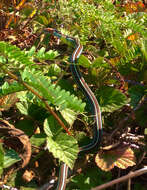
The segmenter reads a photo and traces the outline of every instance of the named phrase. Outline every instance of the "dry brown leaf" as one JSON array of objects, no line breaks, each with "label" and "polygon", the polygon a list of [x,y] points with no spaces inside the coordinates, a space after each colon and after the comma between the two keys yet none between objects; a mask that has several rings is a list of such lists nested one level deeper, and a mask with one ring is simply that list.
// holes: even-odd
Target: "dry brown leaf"
[{"label": "dry brown leaf", "polygon": [[22,166],[22,168],[26,166],[29,162],[31,155],[31,144],[28,137],[22,130],[18,129],[17,129],[12,125],[8,123],[8,122],[4,120],[0,120],[0,134],[6,137],[4,140],[4,144],[9,147],[13,149],[17,152],[18,152],[20,157],[21,157],[23,161]]},{"label": "dry brown leaf", "polygon": [[114,168],[114,166],[116,166],[122,169],[126,169],[127,167],[132,166],[136,164],[135,161],[136,161],[134,153],[131,148],[125,145],[120,144],[120,145],[114,148],[107,150],[102,150],[96,155],[95,160],[95,161],[98,167],[105,171],[108,171]]},{"label": "dry brown leaf", "polygon": [[11,94],[4,96],[1,98],[0,99],[0,111],[6,111],[10,109],[18,100],[18,99],[15,93],[14,93],[12,94]]}]

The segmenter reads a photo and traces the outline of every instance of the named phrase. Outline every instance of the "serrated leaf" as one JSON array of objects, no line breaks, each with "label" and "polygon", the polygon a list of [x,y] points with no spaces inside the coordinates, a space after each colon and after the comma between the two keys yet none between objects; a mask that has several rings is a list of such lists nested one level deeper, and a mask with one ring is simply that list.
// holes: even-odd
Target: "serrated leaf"
[{"label": "serrated leaf", "polygon": [[59,159],[59,160],[64,162],[72,169],[74,165],[75,160],[77,157],[78,151],[78,147],[77,142],[74,138],[63,133],[59,134],[61,135],[56,136],[55,140],[54,140],[50,137],[47,138],[47,146],[49,150],[54,156],[54,157]]},{"label": "serrated leaf", "polygon": [[109,150],[102,150],[96,155],[95,160],[96,163],[98,167],[105,171],[108,171],[114,168],[114,166],[116,166],[122,169],[126,169],[127,167],[132,166],[136,164],[135,161],[136,161],[134,153],[131,148],[126,147],[128,146],[121,145],[117,147]]},{"label": "serrated leaf", "polygon": [[44,130],[46,134],[48,137],[52,137],[56,135],[60,132],[62,131],[60,130],[62,130],[60,125],[58,123],[53,116],[48,117],[46,120],[45,118],[44,125]]},{"label": "serrated leaf", "polygon": [[35,63],[30,60],[31,58],[27,55],[26,55],[25,51],[22,50],[17,47],[16,46],[9,43],[8,42],[0,41],[0,53],[4,54],[2,55],[6,57],[7,57],[8,60],[12,62],[13,60],[15,63],[19,63],[21,66],[21,64],[26,65],[32,65]]},{"label": "serrated leaf", "polygon": [[70,126],[72,126],[74,122],[76,119],[77,113],[72,110],[67,108],[68,109],[61,110],[60,112],[63,117]]},{"label": "serrated leaf", "polygon": [[52,138],[53,137],[47,137],[47,147],[49,151],[53,154],[55,158],[57,158],[61,161],[65,163],[72,169],[74,165],[74,163],[77,157],[79,151],[77,142],[72,136],[68,136],[68,135],[64,133],[60,133],[60,134]]},{"label": "serrated leaf", "polygon": [[47,102],[54,104],[52,105],[58,106],[59,110],[62,110],[66,108],[73,109],[74,111],[81,112],[84,110],[85,104],[75,96],[70,94],[70,92],[60,88],[60,86],[57,86],[53,84],[51,84],[51,81],[45,76],[43,76],[41,72],[35,72],[37,71],[33,69],[31,70],[27,68],[25,68],[25,69],[22,73],[22,79],[33,88],[34,88],[34,90],[47,100],[49,101]]},{"label": "serrated leaf", "polygon": [[7,150],[4,156],[4,168],[6,168],[17,162],[21,160],[21,159],[16,152],[12,149],[8,150]]},{"label": "serrated leaf", "polygon": [[43,133],[39,134],[37,134],[33,135],[30,139],[31,144],[37,146],[38,147],[45,143],[46,139],[46,135]]},{"label": "serrated leaf", "polygon": [[78,64],[84,67],[89,68],[91,65],[92,64],[86,56],[82,55],[81,55],[78,60]]},{"label": "serrated leaf", "polygon": [[128,103],[129,101],[125,95],[120,92],[120,91],[115,89],[111,87],[101,87],[100,89],[96,91],[96,95],[101,108],[102,112],[112,112],[120,108]]}]

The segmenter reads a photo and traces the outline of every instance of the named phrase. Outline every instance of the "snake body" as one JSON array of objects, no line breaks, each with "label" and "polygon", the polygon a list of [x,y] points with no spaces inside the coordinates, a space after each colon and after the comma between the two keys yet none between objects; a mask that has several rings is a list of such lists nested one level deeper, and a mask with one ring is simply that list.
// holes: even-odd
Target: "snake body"
[{"label": "snake body", "polygon": [[[83,47],[79,42],[77,39],[61,34],[60,32],[55,29],[50,28],[46,28],[45,31],[51,33],[55,36],[60,39],[62,39],[62,38],[68,42],[71,42],[74,46],[74,50],[71,56],[70,57],[70,69],[75,80],[77,84],[81,89],[85,95],[91,107],[91,112],[94,117],[95,124],[94,128],[93,137],[92,141],[88,144],[79,148],[79,153],[91,150],[92,149],[99,145],[102,134],[102,126],[101,113],[99,105],[97,100],[95,96],[85,81],[80,72],[76,64],[77,60],[81,54],[83,49]],[[66,186],[66,181],[68,173],[68,166],[64,163],[61,165],[59,178],[58,183],[56,190],[65,190]]]}]

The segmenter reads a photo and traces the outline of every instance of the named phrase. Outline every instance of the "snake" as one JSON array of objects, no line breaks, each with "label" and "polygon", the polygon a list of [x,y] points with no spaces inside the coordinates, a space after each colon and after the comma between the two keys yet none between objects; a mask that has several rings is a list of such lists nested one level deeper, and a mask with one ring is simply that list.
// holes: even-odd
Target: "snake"
[{"label": "snake", "polygon": [[[70,56],[70,61],[69,59],[70,65],[70,69],[74,79],[78,86],[82,91],[87,99],[91,109],[91,113],[93,116],[94,122],[93,133],[93,137],[90,143],[86,145],[79,147],[79,153],[89,151],[94,148],[99,146],[101,140],[102,134],[102,125],[101,112],[99,104],[94,94],[85,81],[80,71],[79,72],[78,64],[77,66],[78,59],[82,53],[83,49],[83,47],[80,43],[80,41],[76,38],[71,37],[67,35],[62,34],[61,32],[53,28],[45,28],[44,31],[49,33],[64,41],[68,42],[74,46],[74,48],[73,52]],[[61,164],[58,182],[56,189],[57,190],[65,190],[66,188],[66,180],[68,176],[68,170],[69,168],[67,164],[63,163]]]}]

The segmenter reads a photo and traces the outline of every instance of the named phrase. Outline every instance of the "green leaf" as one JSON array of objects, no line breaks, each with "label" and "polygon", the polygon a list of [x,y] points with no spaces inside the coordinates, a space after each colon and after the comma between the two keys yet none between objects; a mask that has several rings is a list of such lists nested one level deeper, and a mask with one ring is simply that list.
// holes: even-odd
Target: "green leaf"
[{"label": "green leaf", "polygon": [[104,62],[104,58],[99,56],[99,57],[95,59],[92,63],[91,67],[93,68],[97,68],[102,67],[107,68],[111,67],[107,64],[109,63]]},{"label": "green leaf", "polygon": [[0,63],[6,63],[6,58],[4,56],[0,56]]},{"label": "green leaf", "polygon": [[104,87],[106,86],[102,87],[98,90],[96,91],[96,95],[101,108],[102,112],[112,112],[120,108],[128,103],[129,101],[125,95],[120,92],[120,91],[115,89],[111,87]]},{"label": "green leaf", "polygon": [[68,135],[64,133],[60,133],[60,134],[52,138],[53,137],[47,137],[47,147],[49,151],[53,154],[55,158],[57,158],[61,161],[65,163],[72,169],[74,165],[74,163],[77,158],[78,153],[79,151],[77,141],[72,136],[68,136]]},{"label": "green leaf", "polygon": [[39,17],[42,21],[44,25],[48,25],[49,24],[49,20],[44,16],[43,15],[39,15]]},{"label": "green leaf", "polygon": [[57,158],[61,161],[65,162],[70,168],[73,168],[74,162],[77,157],[78,151],[79,153],[77,141],[71,136],[69,136],[66,134],[61,132],[62,128],[61,127],[54,118],[55,117],[51,116],[45,120],[44,125],[44,130],[47,136],[47,147],[49,151],[53,154],[55,158]]},{"label": "green leaf", "polygon": [[51,84],[51,81],[45,76],[40,72],[38,72],[34,69],[31,70],[27,68],[25,68],[25,69],[22,73],[22,79],[30,85],[39,94],[49,102],[56,106],[58,106],[59,110],[64,110],[62,109],[68,108],[78,112],[82,112],[84,110],[85,104],[79,99],[75,96],[70,94],[70,92],[61,89],[60,86],[56,86],[55,84]]},{"label": "green leaf", "polygon": [[44,57],[45,49],[43,46],[37,53],[37,57],[40,58]]},{"label": "green leaf", "polygon": [[48,73],[49,76],[59,76],[61,73],[61,69],[57,64],[54,64],[50,65]]},{"label": "green leaf", "polygon": [[36,50],[36,48],[37,47],[33,46],[31,48],[27,53],[30,57],[34,55]]},{"label": "green leaf", "polygon": [[45,53],[44,59],[47,60],[53,60],[60,54],[56,51],[50,50],[49,51]]},{"label": "green leaf", "polygon": [[95,167],[91,168],[87,168],[84,173],[78,175],[73,177],[71,180],[72,183],[70,183],[70,189],[76,189],[81,190],[85,189],[86,190],[90,190],[90,189],[107,182],[108,181],[110,181],[112,177],[110,172],[104,172],[99,169]]},{"label": "green leaf", "polygon": [[0,88],[0,96],[7,95],[12,93],[21,91],[25,90],[25,87],[17,82],[15,81],[10,84],[7,82],[4,83]]},{"label": "green leaf", "polygon": [[84,67],[89,68],[91,65],[92,64],[86,56],[82,55],[81,55],[78,60],[78,64]]},{"label": "green leaf", "polygon": [[68,109],[61,110],[60,112],[63,117],[70,126],[72,126],[74,122],[76,119],[77,113],[72,110],[67,108]]},{"label": "green leaf", "polygon": [[28,115],[28,110],[29,106],[27,102],[19,102],[17,103],[16,104],[17,109],[21,112],[19,113],[21,113],[25,115]]},{"label": "green leaf", "polygon": [[36,134],[31,137],[30,140],[31,144],[37,146],[38,147],[45,143],[46,139],[46,135],[43,133],[39,133],[41,134]]},{"label": "green leaf", "polygon": [[4,165],[4,153],[3,148],[1,143],[0,146],[0,176],[2,174]]},{"label": "green leaf", "polygon": [[0,55],[1,53],[4,57],[8,57],[6,58],[11,62],[19,63],[19,65],[32,65],[35,63],[31,61],[29,56],[24,52],[26,51],[23,51],[19,48],[14,45],[11,45],[10,43],[2,41],[0,41]]},{"label": "green leaf", "polygon": [[44,130],[46,134],[48,137],[52,137],[56,135],[60,132],[61,132],[62,128],[61,127],[58,123],[53,116],[48,117],[46,120],[45,118],[44,125]]},{"label": "green leaf", "polygon": [[137,106],[137,105],[141,99],[145,94],[145,88],[144,87],[139,85],[135,85],[135,86],[130,87],[128,91],[131,99],[130,104],[132,107],[133,105],[133,108]]},{"label": "green leaf", "polygon": [[30,136],[34,134],[35,125],[33,121],[28,119],[21,119],[23,120],[19,120],[17,121],[15,126],[21,130],[25,132],[26,135]]},{"label": "green leaf", "polygon": [[4,156],[4,168],[6,168],[17,162],[21,160],[21,159],[16,152],[12,149],[8,150],[7,150]]}]

